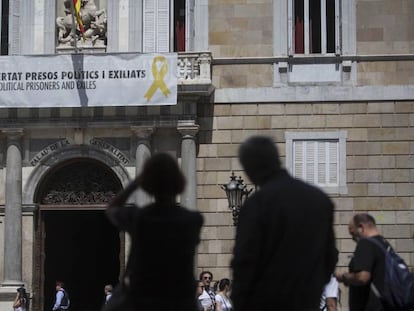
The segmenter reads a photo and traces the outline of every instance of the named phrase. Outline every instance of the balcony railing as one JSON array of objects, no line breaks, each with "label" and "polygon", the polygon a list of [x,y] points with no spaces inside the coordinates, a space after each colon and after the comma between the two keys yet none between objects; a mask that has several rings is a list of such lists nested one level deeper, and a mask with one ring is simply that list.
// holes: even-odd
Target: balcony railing
[{"label": "balcony railing", "polygon": [[177,70],[178,74],[178,94],[199,95],[206,96],[210,95],[214,88],[212,84],[211,73],[212,57],[210,52],[180,52],[178,55],[178,66]]}]

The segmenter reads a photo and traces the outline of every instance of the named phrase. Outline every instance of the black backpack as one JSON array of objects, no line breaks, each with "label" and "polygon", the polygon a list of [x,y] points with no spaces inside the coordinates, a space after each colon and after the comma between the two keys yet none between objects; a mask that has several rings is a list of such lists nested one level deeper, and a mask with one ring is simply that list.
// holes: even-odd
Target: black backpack
[{"label": "black backpack", "polygon": [[397,310],[407,310],[414,309],[414,274],[410,272],[410,271],[404,260],[395,253],[391,246],[386,246],[375,238],[367,238],[381,248],[384,252],[385,258],[384,288],[382,292],[379,291],[371,281],[371,288],[375,294],[383,303],[388,309]]},{"label": "black backpack", "polygon": [[67,308],[65,309],[69,308],[70,304],[69,295],[66,290],[63,290],[62,288],[63,296],[63,297],[61,301],[60,307]]}]

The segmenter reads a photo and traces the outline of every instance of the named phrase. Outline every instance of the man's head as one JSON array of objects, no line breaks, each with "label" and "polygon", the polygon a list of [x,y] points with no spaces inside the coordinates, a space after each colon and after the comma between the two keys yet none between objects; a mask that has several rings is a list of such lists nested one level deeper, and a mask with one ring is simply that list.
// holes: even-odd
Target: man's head
[{"label": "man's head", "polygon": [[200,273],[200,281],[203,282],[204,286],[208,289],[209,288],[213,278],[213,274],[209,271],[204,271]]},{"label": "man's head", "polygon": [[261,136],[252,136],[245,141],[239,148],[239,159],[246,173],[251,181],[255,184],[260,185],[267,181],[272,176],[276,174],[281,168],[281,164],[278,151],[273,141],[269,137]]},{"label": "man's head", "polygon": [[357,242],[362,238],[370,237],[378,234],[378,231],[376,227],[376,223],[373,217],[367,213],[360,213],[354,215],[351,220],[348,227],[351,236],[353,240]]},{"label": "man's head", "polygon": [[57,291],[63,288],[64,288],[64,283],[61,281],[56,281],[55,286]]},{"label": "man's head", "polygon": [[204,283],[202,281],[198,281],[196,282],[197,286],[196,291],[196,296],[197,298],[203,293],[204,289]]},{"label": "man's head", "polygon": [[104,287],[104,291],[106,295],[112,293],[113,288],[112,285],[109,284]]}]

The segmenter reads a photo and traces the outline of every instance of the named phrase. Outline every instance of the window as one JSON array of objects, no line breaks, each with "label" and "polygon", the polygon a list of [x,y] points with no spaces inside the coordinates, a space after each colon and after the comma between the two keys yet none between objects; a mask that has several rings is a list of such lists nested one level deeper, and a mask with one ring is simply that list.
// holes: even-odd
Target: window
[{"label": "window", "polygon": [[329,54],[340,53],[339,40],[339,0],[292,0],[290,10],[290,18],[293,19],[293,27],[291,30],[292,41],[291,51],[294,51],[294,54]]},{"label": "window", "polygon": [[345,147],[346,131],[339,131],[337,132],[286,132],[286,166],[293,176],[318,186],[322,188],[329,193],[346,193],[346,154]]},{"label": "window", "polygon": [[1,3],[1,50],[0,54],[3,55],[8,55],[8,48],[9,28],[9,1],[7,0],[2,0]]},{"label": "window", "polygon": [[185,30],[186,20],[185,15],[186,17],[185,4],[185,0],[181,0],[179,1],[175,1],[174,14],[173,20],[174,22],[174,49],[172,50],[179,52],[181,51],[185,51],[185,35],[186,37]]},{"label": "window", "polygon": [[186,0],[177,0],[173,1],[169,0],[143,0],[143,52],[164,52],[175,51],[177,52],[186,50],[186,26],[188,27],[187,17],[186,4]]},{"label": "window", "polygon": [[[356,64],[350,64],[346,61],[340,62],[334,61],[330,62],[318,60],[324,56],[351,55],[356,55],[356,0],[273,0],[273,24],[274,42],[273,49],[275,57],[293,56],[286,60],[275,63],[274,78],[274,86],[290,84],[303,84],[314,83],[329,84],[352,83],[356,82]],[[305,59],[305,63],[300,62]]]}]

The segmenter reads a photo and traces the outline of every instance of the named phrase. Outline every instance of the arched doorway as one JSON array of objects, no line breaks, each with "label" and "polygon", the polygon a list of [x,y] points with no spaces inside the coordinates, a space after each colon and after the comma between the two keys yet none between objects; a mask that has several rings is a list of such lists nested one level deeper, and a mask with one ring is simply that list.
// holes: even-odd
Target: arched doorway
[{"label": "arched doorway", "polygon": [[104,300],[103,288],[107,284],[116,284],[123,269],[124,239],[117,229],[109,222],[105,215],[105,205],[122,187],[120,181],[109,167],[94,159],[79,158],[66,161],[51,169],[40,181],[36,191],[35,201],[39,206],[36,230],[36,251],[34,273],[34,294],[33,306],[36,311],[51,311],[55,293],[55,280],[62,280],[65,284],[70,296],[72,310],[81,311],[100,311]]}]

